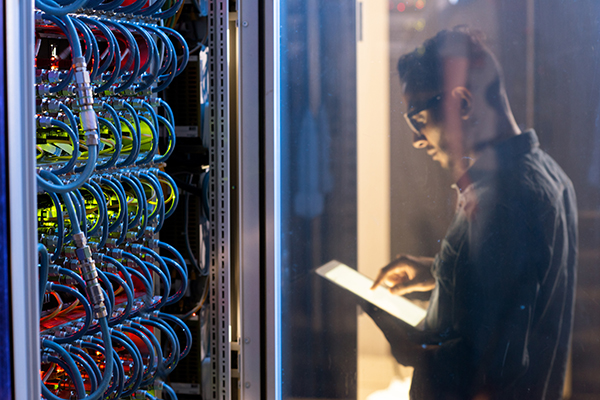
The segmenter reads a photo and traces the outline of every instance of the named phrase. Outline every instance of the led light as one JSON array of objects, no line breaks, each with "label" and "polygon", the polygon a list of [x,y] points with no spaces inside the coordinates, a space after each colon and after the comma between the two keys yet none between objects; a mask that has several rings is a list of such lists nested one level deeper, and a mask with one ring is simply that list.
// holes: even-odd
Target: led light
[{"label": "led light", "polygon": [[448,0],[450,4],[455,5],[457,4],[459,0]]},{"label": "led light", "polygon": [[406,8],[406,5],[403,3],[399,3],[397,6],[397,10],[400,12],[404,12]]}]

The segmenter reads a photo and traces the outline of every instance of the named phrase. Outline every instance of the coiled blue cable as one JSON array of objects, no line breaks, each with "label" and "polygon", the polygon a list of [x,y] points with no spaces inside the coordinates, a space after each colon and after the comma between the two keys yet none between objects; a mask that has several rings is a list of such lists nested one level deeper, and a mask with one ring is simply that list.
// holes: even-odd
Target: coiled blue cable
[{"label": "coiled blue cable", "polygon": [[102,74],[114,61],[114,69],[108,77],[101,76],[102,79],[106,79],[106,82],[94,89],[94,93],[101,93],[110,88],[120,76],[121,60],[121,54],[117,39],[109,28],[97,19],[93,19],[86,17],[79,17],[88,23],[94,25],[102,32],[108,43],[108,50],[109,54],[107,58],[98,69],[98,74]]},{"label": "coiled blue cable", "polygon": [[136,92],[142,92],[149,88],[157,79],[159,75],[158,73],[160,66],[160,57],[156,43],[145,29],[136,24],[134,24],[123,22],[122,24],[129,27],[139,33],[144,39],[148,47],[148,57],[144,65],[140,69],[140,75],[143,82],[135,87]]},{"label": "coiled blue cable", "polygon": [[99,171],[106,169],[112,168],[117,162],[119,158],[120,154],[120,150],[122,146],[121,137],[118,132],[115,126],[109,121],[102,117],[98,117],[98,122],[102,125],[108,128],[112,133],[115,140],[115,144],[113,153],[107,162],[96,167],[96,170]]},{"label": "coiled blue cable", "polygon": [[[103,271],[97,269],[98,279],[104,293],[104,298],[106,303],[107,311],[109,318],[112,314],[115,304],[114,292],[111,284]],[[109,327],[110,325],[110,318],[109,320]]]},{"label": "coiled blue cable", "polygon": [[165,383],[163,383],[163,392],[166,392],[170,398],[170,400],[178,400],[178,398],[175,392],[170,386]]},{"label": "coiled blue cable", "polygon": [[112,190],[116,196],[118,201],[119,211],[114,221],[110,224],[109,228],[109,232],[113,232],[117,230],[125,217],[126,217],[127,207],[126,200],[122,193],[114,182],[106,177],[102,177],[100,180],[100,184],[105,186]]},{"label": "coiled blue cable", "polygon": [[132,174],[130,178],[133,183],[138,186],[139,192],[141,196],[141,202],[139,205],[141,209],[142,216],[141,220],[141,224],[139,228],[136,236],[136,240],[141,240],[145,233],[148,221],[147,199],[145,193],[144,189],[142,184],[136,176]]},{"label": "coiled blue cable", "polygon": [[141,122],[143,122],[150,128],[152,141],[150,150],[140,160],[136,161],[136,165],[141,165],[149,163],[153,161],[154,157],[158,151],[158,133],[157,129],[153,124],[153,123],[146,118],[140,115],[138,117]]},{"label": "coiled blue cable", "polygon": [[55,251],[51,257],[51,261],[56,261],[61,254],[64,240],[64,217],[61,204],[57,194],[52,192],[47,192],[53,203],[54,207],[56,211],[57,221],[57,245]]},{"label": "coiled blue cable", "polygon": [[154,25],[148,24],[142,24],[143,27],[158,36],[160,39],[165,52],[161,67],[158,72],[159,77],[163,80],[162,75],[166,73],[171,66],[174,60],[176,60],[176,53],[171,41],[170,41],[165,33],[158,29]]},{"label": "coiled blue cable", "polygon": [[[141,271],[142,274],[149,284],[150,288],[152,288],[154,284],[152,278],[152,276],[149,271],[144,262],[136,256],[131,253],[124,251],[122,253],[122,257],[134,262],[138,267]],[[150,289],[150,294],[152,294],[152,289]]]},{"label": "coiled blue cable", "polygon": [[[97,390],[92,394],[85,398],[84,400],[98,400],[103,396],[109,385],[113,374],[113,367],[116,367],[117,377],[115,377],[117,382],[116,389],[113,384],[108,392],[112,393],[115,392],[119,394],[122,390],[124,372],[117,352],[113,349],[112,342],[112,338],[110,334],[108,325],[107,318],[101,318],[100,323],[102,334],[102,341],[91,337],[92,343],[86,342],[82,342],[80,346],[90,348],[105,355],[105,366],[103,379]],[[112,354],[112,364],[109,360],[107,354]],[[102,342],[102,346],[98,345]]]},{"label": "coiled blue cable", "polygon": [[132,149],[126,158],[115,165],[120,168],[128,166],[133,164],[137,158],[140,150],[141,145],[141,141],[135,129],[131,123],[124,117],[120,117],[121,123],[126,125],[129,130],[131,135],[132,145]]},{"label": "coiled blue cable", "polygon": [[167,265],[169,265],[176,269],[181,278],[182,283],[173,296],[170,296],[167,300],[166,305],[174,304],[183,298],[188,284],[188,279],[187,275],[182,267],[176,261],[166,257],[163,257],[163,259]]},{"label": "coiled blue cable", "polygon": [[96,190],[95,188],[88,183],[84,183],[82,188],[88,191],[92,196],[98,205],[98,215],[95,223],[86,235],[86,237],[93,236],[98,232],[102,225],[103,219],[108,217],[102,213],[103,210],[100,205],[104,200]]},{"label": "coiled blue cable", "polygon": [[[78,347],[71,345],[67,345],[66,348],[71,354],[76,355],[85,360],[90,366],[94,376],[96,384],[102,379],[102,374],[95,360],[86,352],[82,349]],[[95,388],[92,392],[96,390]]]},{"label": "coiled blue cable", "polygon": [[185,261],[183,257],[179,251],[174,247],[166,242],[158,241],[158,247],[161,249],[167,250],[177,258],[177,261],[181,268],[181,269],[185,271],[186,279],[188,275],[188,274]]},{"label": "coiled blue cable", "polygon": [[107,278],[112,281],[117,283],[118,285],[122,287],[126,295],[127,300],[125,308],[122,313],[119,317],[113,318],[110,321],[111,324],[119,324],[128,317],[132,309],[134,302],[133,291],[123,279],[117,275],[113,274],[109,272],[104,272]]},{"label": "coiled blue cable", "polygon": [[88,361],[76,354],[69,352],[73,358],[75,362],[81,364],[88,376],[88,379],[90,383],[90,389],[93,393],[93,391],[97,390],[97,386],[98,382],[93,369],[91,365]]},{"label": "coiled blue cable", "polygon": [[177,0],[170,8],[162,12],[157,13],[153,15],[154,18],[159,19],[166,19],[172,17],[178,12],[179,8],[183,6],[183,0]]},{"label": "coiled blue cable", "polygon": [[103,248],[108,238],[109,228],[109,220],[106,199],[105,195],[102,189],[98,183],[92,180],[88,182],[96,191],[99,195],[102,200],[98,205],[100,210],[98,212],[104,216],[101,225],[102,230],[100,242],[98,244],[98,248]]},{"label": "coiled blue cable", "polygon": [[165,214],[164,218],[167,219],[173,214],[175,210],[178,205],[180,196],[179,197],[179,192],[178,187],[174,180],[171,177],[171,176],[164,172],[159,170],[158,173],[158,177],[163,179],[167,181],[170,188],[173,191],[174,199],[172,204]]},{"label": "coiled blue cable", "polygon": [[186,67],[189,60],[189,47],[187,43],[181,34],[175,30],[167,27],[162,26],[158,28],[162,30],[168,35],[174,36],[182,47],[183,54],[183,58],[176,71],[175,76],[181,74]]},{"label": "coiled blue cable", "polygon": [[175,126],[175,121],[173,112],[169,104],[161,98],[157,98],[160,104],[165,110],[167,114],[167,118],[169,122],[172,126]]},{"label": "coiled blue cable", "polygon": [[128,226],[130,230],[135,227],[140,223],[143,216],[143,209],[144,205],[143,205],[142,201],[144,201],[144,197],[137,184],[131,179],[124,175],[120,176],[121,181],[127,184],[133,191],[137,204],[137,210],[133,220],[128,222]]},{"label": "coiled blue cable", "polygon": [[95,8],[98,10],[110,11],[114,10],[118,7],[121,6],[124,1],[125,0],[113,0],[106,3],[97,4]]},{"label": "coiled blue cable", "polygon": [[[41,15],[42,18],[52,22],[63,31],[70,45],[72,58],[78,57],[82,57],[81,48],[77,32],[71,19],[67,14],[60,17],[53,15],[50,13],[46,13]],[[56,93],[65,89],[71,82],[74,76],[74,68],[72,67],[64,77],[63,77],[61,82],[57,85],[50,88],[49,91],[52,93]]]},{"label": "coiled blue cable", "polygon": [[87,213],[85,205],[85,200],[82,195],[79,189],[77,189],[73,191],[72,190],[71,194],[74,203],[77,207],[79,212],[79,218],[83,234],[87,237],[88,235],[87,230],[88,232],[87,223]]},{"label": "coiled blue cable", "polygon": [[[73,202],[69,194],[69,191],[62,191],[57,192],[60,193],[64,204],[67,210],[71,224],[72,234],[76,234],[81,232],[77,215]],[[44,177],[54,182],[58,185],[62,184],[62,181],[57,177],[47,171],[41,170],[39,173],[38,178]],[[39,184],[39,178],[38,181]]]},{"label": "coiled blue cable", "polygon": [[[63,368],[66,373],[72,380],[75,387],[76,392],[85,395],[85,388],[84,383],[82,378],[81,383],[74,379],[75,374],[71,366],[66,362],[62,359],[52,355],[42,356],[42,362],[50,362],[54,363],[60,367]],[[74,362],[75,362],[75,358],[70,355]]]},{"label": "coiled blue cable", "polygon": [[[140,281],[144,287],[145,293],[144,309],[149,308],[152,303],[152,295],[153,287],[143,274],[131,267],[125,267],[128,273]],[[136,310],[135,312],[130,313],[130,317],[139,314],[140,310]]]},{"label": "coiled blue cable", "polygon": [[118,112],[106,101],[102,103],[102,107],[111,115],[112,122],[117,131],[120,138],[122,136],[121,123],[121,121]]},{"label": "coiled blue cable", "polygon": [[164,292],[161,297],[159,301],[154,303],[150,306],[149,310],[153,311],[159,309],[165,305],[169,295],[170,287],[170,282],[164,272],[153,264],[145,261],[144,262],[148,269],[157,274],[163,283],[164,288]]},{"label": "coiled blue cable", "polygon": [[67,286],[62,285],[48,282],[47,286],[47,290],[52,291],[63,292],[68,294],[78,299],[80,303],[83,307],[85,312],[84,325],[80,330],[73,334],[68,335],[61,337],[55,337],[54,340],[57,343],[66,343],[71,342],[80,338],[86,334],[91,324],[93,312],[92,308],[86,298],[79,292]]},{"label": "coiled blue cable", "polygon": [[86,60],[86,64],[90,64],[90,60],[92,63],[90,77],[91,81],[94,81],[98,72],[99,62],[99,58],[100,56],[99,51],[98,44],[92,32],[86,24],[81,21],[77,18],[73,17],[71,20],[78,29],[82,34],[84,38],[85,47],[85,51],[84,56]]},{"label": "coiled blue cable", "polygon": [[78,155],[79,140],[76,134],[70,126],[59,120],[52,118],[51,117],[50,121],[52,125],[61,129],[67,133],[71,142],[73,146],[73,151],[69,160],[65,165],[57,169],[50,170],[55,175],[60,175],[65,174],[71,172],[77,161]]},{"label": "coiled blue cable", "polygon": [[142,101],[142,105],[145,110],[150,114],[153,122],[153,124],[157,131],[158,131],[159,125],[157,114],[152,105],[146,101]]},{"label": "coiled blue cable", "polygon": [[134,321],[140,324],[150,326],[159,329],[171,346],[171,351],[167,358],[163,358],[162,364],[158,374],[169,374],[179,361],[179,344],[176,335],[168,325],[161,320],[157,321],[152,319],[138,318],[134,318]]},{"label": "coiled blue cable", "polygon": [[100,260],[113,265],[124,278],[132,294],[134,293],[135,289],[131,276],[123,264],[114,258],[102,253],[98,253]]},{"label": "coiled blue cable", "polygon": [[38,285],[39,297],[39,312],[41,312],[43,305],[43,299],[45,292],[46,288],[46,284],[48,280],[49,258],[49,254],[46,248],[43,244],[38,243],[38,247],[39,265],[40,265],[39,272],[39,281]]},{"label": "coiled blue cable", "polygon": [[84,6],[88,0],[76,0],[68,5],[61,6],[54,1],[50,0],[35,0],[35,7],[45,12],[50,13],[57,15],[65,15],[76,11]]},{"label": "coiled blue cable", "polygon": [[[142,380],[140,383],[141,387],[142,382],[152,377],[152,370],[156,368],[156,361],[155,350],[151,341],[144,333],[139,330],[134,329],[129,326],[122,325],[118,327],[118,328],[127,333],[133,335],[137,337],[141,340],[148,351],[148,364],[147,368],[144,364],[145,371],[142,371]],[[142,364],[143,362],[143,356],[142,358]]]},{"label": "coiled blue cable", "polygon": [[124,118],[120,119],[127,125],[131,132],[133,142],[133,146],[132,151],[127,159],[124,161],[122,165],[116,165],[119,166],[132,165],[136,160],[140,152],[141,148],[141,143],[142,139],[141,128],[139,117],[135,109],[127,102],[121,102],[121,106],[128,111],[133,121],[134,125],[134,130],[128,120]]},{"label": "coiled blue cable", "polygon": [[136,396],[143,396],[148,400],[157,400],[155,396],[144,390],[140,390],[136,391]]},{"label": "coiled blue cable", "polygon": [[172,42],[164,32],[152,26],[147,26],[147,28],[153,31],[156,35],[160,36],[163,43],[165,44],[166,52],[164,63],[159,72],[158,80],[160,80],[156,87],[152,88],[152,93],[157,93],[163,90],[173,82],[177,68],[177,55]]},{"label": "coiled blue cable", "polygon": [[133,369],[130,377],[123,382],[123,390],[119,395],[119,397],[127,397],[135,391],[141,382],[142,378],[142,370],[143,366],[141,356],[138,349],[128,337],[120,332],[113,329],[111,332],[113,340],[120,346],[122,347],[131,355],[133,364]]},{"label": "coiled blue cable", "polygon": [[138,11],[146,4],[147,0],[136,0],[136,1],[132,3],[127,6],[123,6],[119,7],[115,10],[115,12],[122,13],[133,13]]},{"label": "coiled blue cable", "polygon": [[166,152],[162,155],[157,156],[153,159],[155,163],[159,163],[166,162],[171,155],[174,149],[176,142],[176,136],[174,128],[168,121],[168,120],[163,117],[159,115],[158,119],[167,129],[169,140],[169,144]]},{"label": "coiled blue cable", "polygon": [[[115,49],[114,36],[106,26],[101,23],[96,19],[90,18],[84,15],[80,15],[76,17],[85,23],[85,24],[94,26],[100,30],[107,41],[108,46],[107,49],[107,58],[99,65],[98,65],[95,77],[92,81],[95,81],[98,77],[98,75],[103,73],[110,65],[114,59],[115,54],[116,50]],[[100,64],[101,59],[98,53],[98,60]]]},{"label": "coiled blue cable", "polygon": [[[67,184],[64,184],[52,174],[43,174],[47,171],[41,171],[37,177],[38,186],[44,190],[63,194],[78,188],[89,179],[93,172],[97,161],[98,151],[98,145],[90,145],[88,148],[88,157],[84,171],[78,176],[76,180]],[[53,184],[43,179],[44,177],[55,183]],[[55,180],[47,175],[50,175],[58,180]]]},{"label": "coiled blue cable", "polygon": [[67,268],[61,267],[57,267],[58,273],[66,276],[74,280],[81,291],[85,291],[86,285],[82,277],[77,273]]},{"label": "coiled blue cable", "polygon": [[158,317],[163,319],[163,320],[171,322],[175,324],[182,329],[186,338],[186,345],[182,351],[181,350],[180,358],[183,358],[187,356],[191,350],[192,342],[193,342],[192,337],[191,331],[184,321],[172,315],[160,312],[159,311]]},{"label": "coiled blue cable", "polygon": [[169,285],[170,288],[171,284],[171,278],[169,270],[165,262],[161,256],[153,250],[147,247],[143,246],[142,245],[141,250],[141,251],[147,255],[151,256],[155,261],[159,263],[161,269],[164,273],[168,281]]},{"label": "coiled blue cable", "polygon": [[161,188],[160,183],[156,177],[151,173],[148,174],[144,173],[140,173],[140,178],[144,178],[147,183],[152,187],[156,195],[157,205],[147,219],[151,220],[158,217],[158,223],[155,232],[158,232],[162,226],[164,222],[165,209],[164,202],[164,195]]},{"label": "coiled blue cable", "polygon": [[136,14],[146,16],[150,16],[160,10],[160,9],[164,4],[167,0],[158,0],[154,2],[154,3],[147,7],[140,10],[140,11],[133,13]]},{"label": "coiled blue cable", "polygon": [[[79,369],[70,354],[60,345],[48,339],[44,339],[42,342],[42,346],[50,349],[56,352],[65,362],[71,372],[70,376],[76,388],[78,397],[81,398],[85,397],[85,390],[83,381]],[[54,400],[64,400],[59,397],[50,392],[50,391],[42,381],[42,393],[47,399]]]},{"label": "coiled blue cable", "polygon": [[128,29],[119,24],[106,19],[101,19],[102,23],[110,26],[119,31],[125,38],[127,42],[130,55],[128,57],[128,61],[122,70],[129,70],[132,61],[133,63],[133,71],[130,73],[128,78],[117,87],[114,90],[115,93],[120,93],[132,86],[135,81],[138,77],[140,72],[140,58],[139,49],[135,40],[135,39]]},{"label": "coiled blue cable", "polygon": [[163,356],[162,348],[158,340],[152,331],[147,328],[143,325],[132,320],[126,322],[131,328],[136,330],[144,334],[150,341],[156,354],[156,360],[155,365],[152,370],[150,370],[148,374],[151,375],[141,383],[141,387],[147,386],[151,384],[155,377],[154,375],[162,368]]},{"label": "coiled blue cable", "polygon": [[126,238],[127,233],[129,228],[129,213],[126,193],[120,181],[119,181],[115,176],[111,175],[107,177],[113,182],[123,200],[125,205],[125,209],[119,211],[123,211],[123,217],[121,221],[120,232],[119,236],[115,243],[118,246],[122,244]]},{"label": "coiled blue cable", "polygon": [[171,353],[167,359],[171,361],[164,362],[165,366],[162,371],[158,371],[164,375],[171,373],[178,363],[180,358],[180,346],[178,338],[175,332],[172,327],[168,325],[165,321],[153,315],[149,315],[145,321],[149,322],[147,323],[153,322],[158,325],[153,326],[160,328],[162,333],[168,333],[167,336],[172,345],[172,349]]},{"label": "coiled blue cable", "polygon": [[140,73],[138,77],[140,77],[150,68],[154,69],[157,53],[155,53],[153,47],[154,41],[148,34],[145,30],[140,27],[137,23],[133,23],[122,21],[118,22],[124,27],[129,29],[131,31],[138,33],[144,40],[148,49],[147,56],[146,60],[141,65],[139,69]]}]

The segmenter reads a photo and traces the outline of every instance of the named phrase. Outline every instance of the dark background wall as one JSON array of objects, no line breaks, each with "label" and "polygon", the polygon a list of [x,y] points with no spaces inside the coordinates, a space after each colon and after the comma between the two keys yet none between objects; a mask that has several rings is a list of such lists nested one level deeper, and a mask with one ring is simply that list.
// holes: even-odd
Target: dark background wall
[{"label": "dark background wall", "polygon": [[574,399],[600,399],[600,304],[600,116],[600,2],[591,0],[583,1],[538,0],[536,4],[536,94],[535,120],[542,146],[556,159],[573,181],[578,195],[580,244],[579,270],[574,327],[573,350],[573,376],[572,387]]}]

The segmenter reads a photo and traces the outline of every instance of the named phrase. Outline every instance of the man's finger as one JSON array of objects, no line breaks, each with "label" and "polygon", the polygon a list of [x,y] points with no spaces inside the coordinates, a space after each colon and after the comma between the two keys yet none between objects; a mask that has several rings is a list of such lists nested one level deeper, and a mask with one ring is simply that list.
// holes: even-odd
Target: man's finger
[{"label": "man's finger", "polygon": [[395,295],[402,295],[413,292],[416,285],[414,282],[402,282],[395,285],[391,288],[390,287],[390,292]]},{"label": "man's finger", "polygon": [[387,269],[386,271],[384,267],[379,273],[372,286],[371,285],[371,290],[372,290],[379,286],[381,283],[385,278],[387,274]]}]

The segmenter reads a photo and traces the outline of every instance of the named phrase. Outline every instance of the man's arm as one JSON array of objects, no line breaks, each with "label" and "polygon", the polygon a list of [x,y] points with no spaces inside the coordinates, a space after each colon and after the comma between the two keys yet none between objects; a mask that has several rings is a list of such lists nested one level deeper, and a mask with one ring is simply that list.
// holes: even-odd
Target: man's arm
[{"label": "man's arm", "polygon": [[464,245],[460,248],[454,272],[453,307],[453,339],[445,341],[438,348],[426,353],[420,361],[427,378],[431,380],[430,384],[441,386],[448,385],[444,390],[456,392],[459,396],[473,396],[479,392],[496,393],[508,387],[527,370],[529,363],[527,348],[527,341],[537,296],[538,282],[534,259],[539,238],[532,234],[527,224],[528,215],[516,201],[509,206],[500,204],[491,199],[487,205],[483,198],[477,212],[467,217],[467,235]]},{"label": "man's arm", "polygon": [[366,310],[378,325],[390,343],[393,355],[402,364],[415,367],[415,384],[422,386],[421,390],[439,390],[460,395],[473,395],[484,390],[497,391],[508,386],[524,373],[528,366],[527,339],[537,292],[537,276],[529,257],[533,250],[531,234],[526,225],[527,216],[518,209],[495,205],[484,214],[480,214],[469,220],[464,246],[460,248],[453,276],[453,329],[442,338],[427,332],[413,332],[384,312],[371,309]]}]

